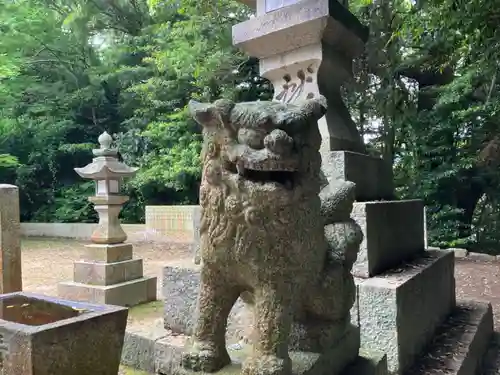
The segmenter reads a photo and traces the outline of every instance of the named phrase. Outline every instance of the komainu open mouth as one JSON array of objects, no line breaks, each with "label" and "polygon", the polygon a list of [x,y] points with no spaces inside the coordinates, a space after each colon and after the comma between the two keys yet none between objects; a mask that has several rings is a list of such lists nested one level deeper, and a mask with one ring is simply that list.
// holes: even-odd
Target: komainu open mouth
[{"label": "komainu open mouth", "polygon": [[250,181],[263,184],[271,182],[278,183],[282,185],[288,189],[293,189],[294,185],[294,181],[296,176],[296,172],[284,171],[276,171],[258,170],[246,168],[238,168],[235,163],[229,162],[225,162],[225,169],[232,173],[238,174],[242,177]]}]

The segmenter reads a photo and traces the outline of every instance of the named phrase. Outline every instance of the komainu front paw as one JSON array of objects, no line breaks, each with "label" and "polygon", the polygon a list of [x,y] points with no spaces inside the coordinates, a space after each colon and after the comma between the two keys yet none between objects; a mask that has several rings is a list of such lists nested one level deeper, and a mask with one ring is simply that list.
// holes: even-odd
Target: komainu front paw
[{"label": "komainu front paw", "polygon": [[270,355],[265,355],[261,356],[249,357],[243,364],[242,375],[291,375],[291,361],[289,357],[285,359]]},{"label": "komainu front paw", "polygon": [[181,359],[181,365],[183,368],[197,372],[216,372],[232,362],[225,347],[219,349],[214,345],[210,343],[194,342],[189,351],[182,354]]}]

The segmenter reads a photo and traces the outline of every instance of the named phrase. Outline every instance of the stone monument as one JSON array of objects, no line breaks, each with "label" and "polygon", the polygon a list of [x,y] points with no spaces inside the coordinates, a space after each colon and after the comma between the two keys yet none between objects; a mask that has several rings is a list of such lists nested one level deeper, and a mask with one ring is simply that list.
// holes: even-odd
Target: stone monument
[{"label": "stone monument", "polygon": [[112,138],[108,133],[104,132],[98,139],[101,148],[93,150],[94,158],[92,163],[82,168],[74,168],[81,177],[96,180],[96,195],[89,198],[99,216],[99,222],[91,237],[92,244],[85,246],[85,252],[82,260],[74,262],[74,281],[60,283],[58,287],[59,296],[63,298],[89,302],[126,306],[133,306],[138,304],[156,300],[157,277],[143,277],[143,259],[133,259],[133,248],[132,244],[125,243],[127,236],[122,227],[118,216],[123,204],[128,201],[128,197],[120,194],[121,179],[133,176],[137,170],[126,165],[118,160],[118,150],[111,148]]},{"label": "stone monument", "polygon": [[326,114],[319,122],[323,143],[321,149],[322,169],[331,185],[344,179],[356,183],[356,202],[351,215],[363,230],[364,237],[358,257],[353,268],[358,294],[351,316],[352,322],[361,329],[361,348],[381,350],[387,354],[390,373],[400,374],[410,370],[414,374],[424,374],[433,369],[432,361],[427,361],[427,368],[418,361],[434,355],[430,343],[442,327],[449,327],[447,334],[465,329],[452,322],[457,313],[475,329],[465,346],[474,348],[468,358],[456,358],[450,346],[445,354],[442,349],[439,353],[453,363],[453,367],[472,374],[477,369],[492,329],[491,307],[487,304],[455,302],[454,253],[435,251],[426,251],[423,202],[419,200],[394,200],[392,169],[380,158],[367,155],[363,142],[340,95],[340,87],[352,74],[352,60],[362,52],[369,32],[350,12],[335,0],[246,0],[245,4],[256,7],[256,17],[233,27],[233,43],[249,55],[260,58],[260,74],[272,81],[275,91],[275,100],[287,103],[324,94],[329,105]]},{"label": "stone monument", "polygon": [[19,190],[17,186],[5,184],[0,184],[0,254],[1,258],[0,263],[0,294],[2,294],[22,291],[22,273],[20,233]]},{"label": "stone monument", "polygon": [[[253,307],[254,324],[249,346],[242,356],[241,373],[249,375],[285,375],[297,373],[334,375],[343,373],[356,364],[359,353],[359,331],[350,321],[350,311],[355,301],[355,286],[351,270],[363,238],[361,229],[350,216],[355,196],[355,184],[346,180],[326,185],[321,173],[320,134],[316,123],[326,112],[326,100],[319,97],[299,101],[294,104],[277,102],[234,103],[226,100],[219,100],[212,104],[190,103],[190,110],[197,122],[203,126],[204,145],[202,151],[203,170],[200,191],[201,215],[200,238],[202,262],[194,331],[191,341],[183,355],[178,373],[240,371],[236,358],[231,359],[226,348],[226,331],[229,314],[239,297]],[[383,357],[377,365],[384,367]]]}]

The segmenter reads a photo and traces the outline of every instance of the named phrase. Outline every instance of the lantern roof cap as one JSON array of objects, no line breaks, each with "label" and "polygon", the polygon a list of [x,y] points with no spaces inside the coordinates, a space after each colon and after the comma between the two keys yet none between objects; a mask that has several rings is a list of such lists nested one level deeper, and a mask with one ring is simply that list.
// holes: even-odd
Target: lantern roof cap
[{"label": "lantern roof cap", "polygon": [[118,179],[126,177],[133,177],[139,168],[130,167],[124,163],[118,160],[118,150],[110,148],[114,138],[105,131],[99,136],[98,141],[100,145],[100,149],[94,149],[93,153],[95,157],[91,163],[81,168],[74,168],[78,175],[84,178],[96,180],[109,180]]}]

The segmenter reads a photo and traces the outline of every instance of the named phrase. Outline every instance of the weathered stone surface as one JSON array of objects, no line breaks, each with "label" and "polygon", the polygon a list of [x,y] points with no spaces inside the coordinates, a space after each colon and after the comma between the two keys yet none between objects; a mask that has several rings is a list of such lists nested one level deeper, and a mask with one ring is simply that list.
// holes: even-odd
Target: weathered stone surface
[{"label": "weathered stone surface", "polygon": [[133,368],[152,373],[156,373],[155,361],[156,355],[156,342],[168,335],[170,333],[163,329],[163,323],[162,319],[158,319],[153,325],[149,325],[146,327],[139,326],[132,329],[127,328],[125,336],[121,359],[122,364],[133,367]]},{"label": "weathered stone surface", "polygon": [[[127,319],[127,309],[119,307],[88,304],[26,293],[14,293],[0,296],[1,301],[0,308],[3,314],[0,324],[0,334],[2,341],[3,375],[86,375],[90,374],[101,375],[114,374],[118,372]],[[10,314],[14,309],[30,309],[28,314],[17,313]]]},{"label": "weathered stone surface", "polygon": [[0,293],[8,293],[22,291],[22,271],[21,256],[20,233],[19,193],[18,187],[13,185],[4,184],[0,184],[0,255],[1,259],[0,264]]},{"label": "weathered stone surface", "polygon": [[391,372],[400,373],[410,366],[431,338],[437,327],[441,324],[455,305],[454,252],[436,251],[427,251],[423,256],[399,269],[394,269],[383,274],[369,279],[357,279],[358,294],[357,303],[353,309],[351,316],[353,324],[358,324],[361,332],[361,348],[378,350],[387,354],[388,367]]},{"label": "weathered stone surface", "polygon": [[188,338],[187,336],[181,337],[169,336],[158,340],[155,344],[155,373],[162,375],[172,375],[180,366],[182,354],[185,348],[186,342]]},{"label": "weathered stone surface", "polygon": [[201,263],[200,244],[200,236],[201,214],[201,206],[196,206],[193,210],[192,216],[193,224],[193,242],[192,247],[194,262],[197,265]]},{"label": "weathered stone surface", "polygon": [[77,301],[89,301],[93,303],[107,304],[121,306],[125,306],[129,307],[156,300],[157,282],[157,277],[141,277],[141,278],[117,284],[105,286],[85,284],[74,282],[62,282],[58,284],[58,294],[61,298],[65,298]]},{"label": "weathered stone surface", "polygon": [[353,274],[358,277],[368,277],[376,275],[398,265],[400,263],[425,252],[424,237],[423,202],[419,200],[402,200],[395,201],[356,202],[351,216],[362,228],[364,235],[364,240],[353,268]]},{"label": "weathered stone surface", "polygon": [[121,244],[116,244],[112,245],[104,244],[91,244],[85,245],[84,251],[82,255],[82,260],[88,262],[95,262],[108,263],[121,262],[132,259],[133,255],[133,245],[128,243],[123,243]]},{"label": "weathered stone surface", "polygon": [[142,259],[134,259],[125,261],[110,263],[99,263],[80,261],[74,262],[74,281],[78,283],[106,286],[142,278],[143,274],[143,263]]},{"label": "weathered stone surface", "polygon": [[383,200],[389,200],[394,198],[394,190],[392,174],[392,170],[390,166],[380,158],[359,153],[344,151],[328,151],[322,153],[322,169],[329,182],[337,180],[344,180],[356,183],[356,198],[357,202]]},{"label": "weathered stone surface", "polygon": [[[472,301],[459,301],[456,307],[444,323],[437,331],[430,346],[426,351],[404,375],[440,375],[444,373],[451,375],[465,375],[478,374],[478,370],[483,368],[485,354],[493,334],[493,317],[491,305],[487,303]],[[493,375],[499,372],[490,372],[487,367],[484,374]]]}]

